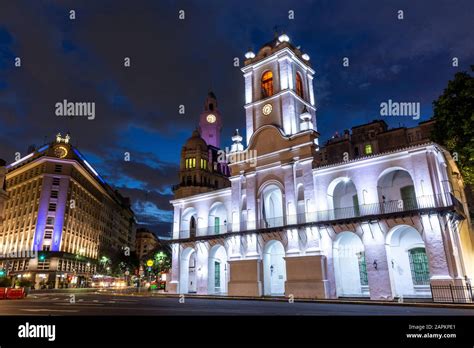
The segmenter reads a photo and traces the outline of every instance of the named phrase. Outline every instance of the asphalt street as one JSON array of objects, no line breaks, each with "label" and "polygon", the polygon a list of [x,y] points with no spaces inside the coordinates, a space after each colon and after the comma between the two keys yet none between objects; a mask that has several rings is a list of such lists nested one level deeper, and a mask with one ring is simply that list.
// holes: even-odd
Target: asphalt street
[{"label": "asphalt street", "polygon": [[171,315],[175,316],[188,315],[208,316],[217,315],[269,315],[273,316],[284,315],[334,316],[361,315],[427,315],[442,316],[455,315],[470,316],[474,315],[474,309],[446,308],[418,307],[413,306],[323,303],[310,303],[294,301],[294,303],[258,300],[203,299],[197,298],[184,298],[184,303],[180,303],[179,298],[173,297],[146,297],[134,295],[119,295],[108,293],[75,293],[71,304],[71,293],[37,293],[20,300],[0,300],[0,315],[50,315],[54,316],[83,315],[124,315],[128,316],[139,315]]}]

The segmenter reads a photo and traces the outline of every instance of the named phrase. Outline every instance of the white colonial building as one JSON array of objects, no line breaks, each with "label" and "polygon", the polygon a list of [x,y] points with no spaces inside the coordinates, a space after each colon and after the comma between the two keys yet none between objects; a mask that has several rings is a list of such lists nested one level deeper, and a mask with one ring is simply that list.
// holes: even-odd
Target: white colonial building
[{"label": "white colonial building", "polygon": [[[473,244],[462,181],[458,169],[448,153],[436,144],[428,142],[391,151],[352,158],[342,157],[338,163],[321,166],[314,161],[319,152],[315,102],[312,83],[314,72],[309,63],[309,57],[290,43],[285,34],[261,47],[257,54],[248,51],[243,72],[245,80],[246,148],[241,144],[242,138],[237,132],[228,160],[229,184],[211,186],[186,179],[186,171],[195,173],[196,166],[190,168],[197,147],[206,156],[221,145],[217,141],[206,149],[204,140],[195,132],[183,149],[180,193],[172,202],[174,209],[172,274],[169,289],[175,293],[222,294],[241,296],[292,296],[299,298],[367,297],[373,299],[431,296],[430,285],[445,284],[462,284],[473,275]],[[198,169],[204,173],[214,169],[206,163]],[[190,190],[185,185],[200,187],[190,194],[181,194]],[[200,122],[216,121],[216,117],[202,117]]]}]

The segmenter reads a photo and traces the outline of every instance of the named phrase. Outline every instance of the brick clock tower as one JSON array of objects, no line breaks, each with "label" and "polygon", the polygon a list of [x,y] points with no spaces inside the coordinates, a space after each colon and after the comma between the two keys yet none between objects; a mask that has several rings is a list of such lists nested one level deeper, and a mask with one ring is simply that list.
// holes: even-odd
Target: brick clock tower
[{"label": "brick clock tower", "polygon": [[217,100],[215,95],[211,90],[208,94],[204,107],[204,111],[201,113],[199,125],[199,129],[201,136],[207,144],[215,147],[220,149],[220,135],[222,127],[222,118],[217,106]]}]

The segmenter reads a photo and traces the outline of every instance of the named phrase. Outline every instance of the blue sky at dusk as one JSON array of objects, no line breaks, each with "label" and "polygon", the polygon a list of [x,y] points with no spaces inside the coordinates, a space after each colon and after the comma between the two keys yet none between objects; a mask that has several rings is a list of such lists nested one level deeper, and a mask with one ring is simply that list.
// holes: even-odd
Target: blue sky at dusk
[{"label": "blue sky at dusk", "polygon": [[[314,81],[318,129],[324,142],[336,132],[380,118],[380,103],[389,100],[421,103],[421,118],[417,121],[404,117],[384,117],[391,127],[412,126],[431,117],[433,103],[456,72],[469,70],[474,61],[473,17],[474,4],[473,0],[381,1],[304,0],[294,1],[196,1],[118,0],[82,1],[54,0],[48,1],[0,0],[0,157],[11,163],[16,152],[25,154],[29,145],[51,141],[56,133],[70,131],[74,143],[105,180],[131,198],[138,221],[160,235],[166,235],[171,229],[171,185],[177,182],[181,147],[196,126],[206,95],[211,87],[217,97],[224,124],[222,138],[223,146],[229,146],[231,133],[238,127],[244,134],[244,82],[241,71],[233,65],[234,56],[242,59],[249,47],[255,51],[273,38],[275,27],[287,33],[293,44],[309,54],[316,73]],[[96,119],[58,117],[54,114],[56,102],[64,100],[96,102]],[[125,56],[131,58],[131,66],[127,69],[123,64]],[[185,20],[178,20],[178,10],[185,10]],[[77,19],[69,20],[69,10],[75,10]],[[16,56],[21,58],[22,67],[14,67]],[[343,67],[343,57],[349,57],[350,67]],[[124,162],[124,152],[130,152],[131,162]],[[404,20],[397,19],[398,10],[404,10]],[[459,58],[459,67],[452,67],[453,57]],[[179,104],[187,109],[183,116],[178,113]],[[287,19],[289,10],[294,11],[294,20]]]}]

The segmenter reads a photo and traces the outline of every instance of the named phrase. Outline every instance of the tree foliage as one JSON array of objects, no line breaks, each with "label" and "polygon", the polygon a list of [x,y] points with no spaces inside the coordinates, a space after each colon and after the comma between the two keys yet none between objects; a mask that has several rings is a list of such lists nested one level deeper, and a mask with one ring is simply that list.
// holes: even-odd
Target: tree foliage
[{"label": "tree foliage", "polygon": [[[433,136],[434,141],[444,146],[451,154],[456,161],[466,184],[474,184],[474,77],[466,72],[460,72],[455,74],[454,79],[448,82],[448,86],[437,100],[433,102],[434,108],[434,113],[433,117],[436,121]],[[470,69],[474,72],[474,64]]]}]

